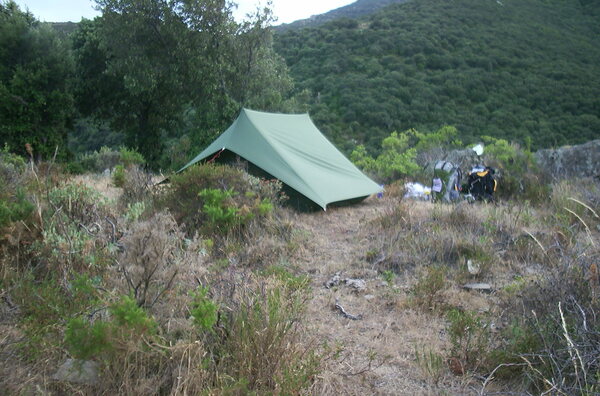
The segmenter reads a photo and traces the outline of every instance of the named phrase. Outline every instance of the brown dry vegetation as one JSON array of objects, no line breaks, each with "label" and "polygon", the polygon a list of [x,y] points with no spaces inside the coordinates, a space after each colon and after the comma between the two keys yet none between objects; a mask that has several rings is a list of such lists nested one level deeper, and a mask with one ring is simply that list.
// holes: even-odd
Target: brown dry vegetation
[{"label": "brown dry vegetation", "polygon": [[[598,289],[600,188],[595,180],[554,184],[551,197],[540,206],[522,202],[447,205],[403,200],[395,188],[382,199],[371,198],[360,204],[312,213],[299,213],[281,208],[237,226],[235,234],[198,235],[176,223],[165,207],[154,209],[154,199],[141,184],[134,194],[124,195],[105,178],[86,176],[75,180],[112,199],[104,205],[87,206],[83,198],[79,206],[39,207],[38,211],[53,214],[29,225],[32,234],[19,240],[27,244],[41,243],[44,261],[19,250],[18,223],[3,238],[0,324],[0,394],[245,394],[250,392],[279,394],[418,395],[538,394],[555,388],[566,394],[578,394],[576,388],[598,395],[598,319]],[[79,344],[67,343],[68,318],[81,317],[91,324],[104,321],[114,330],[106,337],[113,347],[86,355]],[[100,361],[102,381],[95,385],[80,385],[52,379],[57,368],[67,356]],[[73,240],[59,241],[35,235],[72,224],[72,219],[89,233],[80,247]],[[92,278],[92,291],[82,297],[72,291],[73,279],[67,269],[74,265]],[[137,322],[118,322],[119,310],[128,305],[124,295],[131,295],[143,311]],[[468,291],[461,286],[471,282],[490,283],[492,292]],[[48,285],[46,274],[52,272],[59,265],[58,292]],[[552,334],[544,333],[541,318],[559,318]],[[247,192],[243,210],[251,211],[256,198]],[[23,269],[32,263],[44,263],[48,268],[31,272]],[[35,309],[51,303],[62,304],[59,312]],[[555,366],[542,364],[553,347]],[[364,288],[355,288],[344,279],[364,280]],[[479,266],[479,274],[468,272],[467,259]],[[578,307],[586,315],[585,330],[578,320]],[[357,317],[358,321],[343,316],[336,304]],[[210,320],[211,304],[217,307],[215,322]],[[559,313],[569,322],[563,333]],[[537,335],[544,336],[545,345],[534,344]],[[337,273],[341,282],[325,286]],[[37,317],[41,324],[28,323],[26,317]],[[65,291],[72,303],[57,298]],[[79,257],[86,251],[94,260]],[[210,288],[204,296],[198,286]],[[199,308],[205,314],[194,320]],[[139,200],[145,190],[148,200]],[[35,277],[30,283],[21,276]]]}]

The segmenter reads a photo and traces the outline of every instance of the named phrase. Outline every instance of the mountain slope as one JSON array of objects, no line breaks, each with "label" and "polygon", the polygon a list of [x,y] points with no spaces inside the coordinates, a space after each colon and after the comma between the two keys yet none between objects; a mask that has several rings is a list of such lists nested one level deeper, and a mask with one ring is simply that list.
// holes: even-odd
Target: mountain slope
[{"label": "mountain slope", "polygon": [[305,27],[314,27],[330,21],[342,18],[359,18],[373,13],[382,8],[392,4],[405,2],[409,0],[358,0],[350,4],[330,11],[323,14],[314,15],[309,18],[295,21],[288,24],[282,24],[275,27],[275,31],[284,31],[290,29],[295,29]]},{"label": "mountain slope", "polygon": [[563,0],[550,2],[541,0],[416,0],[391,6],[360,20],[341,19],[319,27],[288,31],[275,35],[275,48],[285,59],[296,82],[296,89],[310,95],[311,114],[318,125],[338,144],[348,151],[358,142],[364,142],[373,152],[382,138],[392,131],[414,127],[423,130],[434,130],[445,124],[456,125],[465,141],[475,141],[480,135],[490,135],[523,142],[531,141],[534,148],[579,143],[600,137],[600,51],[598,29],[598,1]]}]

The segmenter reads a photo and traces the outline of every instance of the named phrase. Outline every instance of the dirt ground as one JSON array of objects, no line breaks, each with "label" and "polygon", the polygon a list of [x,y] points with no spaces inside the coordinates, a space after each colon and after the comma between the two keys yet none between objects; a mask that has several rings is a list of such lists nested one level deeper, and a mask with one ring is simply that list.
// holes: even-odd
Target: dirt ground
[{"label": "dirt ground", "polygon": [[[388,207],[394,204],[392,199],[371,198],[361,204],[348,207],[332,208],[324,212],[296,215],[295,222],[297,229],[304,234],[305,245],[297,252],[294,264],[312,279],[313,298],[308,307],[306,328],[308,337],[319,343],[325,342],[332,350],[323,371],[313,389],[314,394],[325,395],[341,394],[348,395],[461,395],[476,394],[481,385],[463,377],[456,377],[449,373],[443,373],[437,384],[416,364],[415,348],[429,348],[436,351],[445,350],[448,342],[444,329],[445,323],[438,317],[411,309],[405,306],[410,279],[396,278],[392,284],[388,284],[366,259],[369,239],[373,233],[371,221],[385,214]],[[366,288],[359,290],[346,284],[344,279],[364,279]],[[337,301],[349,314],[359,316],[358,320],[347,319],[335,306]],[[338,272],[341,283],[329,288],[324,285]],[[414,205],[428,205],[417,201]]]}]

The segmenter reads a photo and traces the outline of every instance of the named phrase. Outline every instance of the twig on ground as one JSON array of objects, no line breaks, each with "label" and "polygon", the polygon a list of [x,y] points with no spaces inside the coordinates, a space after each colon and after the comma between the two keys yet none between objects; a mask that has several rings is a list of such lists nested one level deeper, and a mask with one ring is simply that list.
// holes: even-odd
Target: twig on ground
[{"label": "twig on ground", "polygon": [[336,300],[335,307],[338,311],[339,310],[342,315],[347,318],[353,320],[360,320],[362,319],[362,315],[353,315],[346,312],[344,308],[339,304],[338,300]]}]

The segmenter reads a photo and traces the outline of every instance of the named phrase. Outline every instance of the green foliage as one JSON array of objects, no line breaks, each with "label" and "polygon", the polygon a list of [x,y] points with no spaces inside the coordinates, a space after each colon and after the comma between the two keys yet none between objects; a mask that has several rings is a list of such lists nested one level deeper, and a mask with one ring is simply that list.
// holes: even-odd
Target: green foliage
[{"label": "green foliage", "polygon": [[443,357],[431,349],[424,346],[419,347],[415,347],[415,360],[422,372],[423,376],[431,380],[434,385],[437,385],[443,374],[445,367]]},{"label": "green foliage", "polygon": [[26,358],[35,358],[59,346],[60,340],[59,334],[61,327],[58,325],[74,315],[95,305],[98,301],[98,292],[93,286],[94,282],[86,275],[80,275],[70,279],[68,287],[61,286],[58,280],[50,276],[41,280],[36,280],[32,272],[26,272],[15,283],[11,291],[11,296],[20,308],[21,312],[19,325],[26,335],[21,344],[21,350]]},{"label": "green foliage", "polygon": [[417,306],[432,310],[438,308],[442,302],[440,299],[440,295],[446,286],[446,271],[444,267],[429,266],[431,267],[427,267],[425,275],[419,279],[415,285],[411,289],[411,293],[412,303]]},{"label": "green foliage", "polygon": [[111,176],[114,186],[119,187],[124,187],[125,183],[125,169],[123,165],[116,165],[113,171]]},{"label": "green foliage", "polygon": [[138,335],[155,333],[156,328],[156,324],[153,318],[149,317],[147,313],[143,308],[139,306],[134,298],[127,296],[122,296],[120,300],[110,306],[108,311],[111,313],[113,322],[118,326],[127,328],[134,332]]},{"label": "green foliage", "polygon": [[138,220],[146,210],[146,204],[143,202],[135,202],[135,203],[127,205],[127,209],[124,215],[125,219],[130,222],[134,222]]},{"label": "green foliage", "polygon": [[240,214],[240,209],[235,206],[231,206],[233,196],[237,194],[232,190],[204,189],[197,194],[204,200],[203,210],[210,224],[210,227],[223,233],[225,233],[235,226],[241,225],[246,221],[251,219],[252,214],[250,213],[243,217]]},{"label": "green foliage", "polygon": [[461,365],[462,371],[473,370],[478,368],[485,362],[486,354],[486,350],[489,340],[489,336],[481,318],[474,313],[457,309],[451,309],[447,314],[447,318],[449,322],[448,332],[451,344],[451,349],[450,353],[451,357],[457,359],[457,362]]},{"label": "green foliage", "polygon": [[446,149],[451,148],[457,148],[462,147],[462,141],[458,139],[459,133],[456,127],[446,125],[434,132],[428,133],[422,133],[414,129],[410,130],[417,141],[415,148],[419,151],[425,151],[442,147]]},{"label": "green foliage", "polygon": [[389,270],[384,270],[381,275],[382,275],[382,278],[386,281],[389,286],[393,285],[396,275],[393,271]]},{"label": "green foliage", "polygon": [[522,200],[528,200],[536,203],[547,199],[549,192],[549,186],[545,179],[539,171],[533,155],[530,151],[523,149],[519,146],[503,139],[499,139],[483,135],[482,140],[486,143],[484,156],[486,160],[487,165],[491,166],[498,170],[498,174],[494,176],[499,180],[499,185],[497,191],[497,195],[504,198],[517,197]]},{"label": "green foliage", "polygon": [[[272,18],[267,8],[238,24],[233,18],[230,4],[223,2],[156,1],[149,4],[142,1],[96,0],[103,16],[91,21],[85,21],[74,34],[74,50],[78,69],[77,94],[80,110],[86,115],[99,117],[109,123],[112,130],[124,132],[127,146],[137,148],[152,167],[157,167],[161,160],[176,160],[174,147],[186,137],[193,142],[184,149],[199,149],[218,131],[222,130],[243,105],[267,110],[280,107],[292,85],[283,60],[275,54],[271,47],[272,36],[269,28]],[[171,152],[162,157],[166,142]]]},{"label": "green foliage", "polygon": [[310,113],[316,124],[340,147],[349,153],[360,143],[371,153],[379,153],[378,143],[393,130],[402,131],[413,127],[423,131],[433,131],[444,125],[455,125],[459,131],[457,138],[467,143],[476,143],[481,133],[526,144],[527,136],[531,138],[531,149],[585,142],[599,137],[598,99],[600,95],[599,48],[596,44],[598,3],[591,1],[584,5],[576,1],[548,2],[544,0],[505,2],[462,0],[447,2],[436,0],[404,1],[355,20],[334,21],[317,27],[280,31],[275,37],[275,48],[285,59],[296,82],[295,92],[310,91]]},{"label": "green foliage", "polygon": [[79,155],[76,162],[84,171],[93,172],[101,172],[107,169],[112,169],[120,165],[123,170],[128,169],[136,165],[143,165],[145,161],[142,155],[134,149],[130,149],[122,146],[117,150],[104,146],[99,149],[99,150],[92,152]]},{"label": "green foliage", "polygon": [[128,148],[124,146],[119,147],[120,161],[126,169],[134,165],[143,165],[145,162],[143,155],[136,150]]},{"label": "green foliage", "polygon": [[202,331],[210,331],[217,322],[218,307],[216,303],[211,300],[207,295],[209,290],[208,287],[203,287],[199,286],[197,290],[192,295],[193,300],[191,304],[190,312],[192,316],[194,324]]},{"label": "green foliage", "polygon": [[261,221],[268,218],[274,207],[270,197],[278,195],[276,191],[281,187],[280,183],[264,183],[257,179],[249,176],[239,169],[224,165],[206,164],[208,165],[196,165],[179,174],[172,177],[170,188],[159,200],[159,205],[166,207],[171,211],[179,224],[185,224],[186,231],[190,233],[199,230],[208,235],[212,233],[224,235],[241,230],[254,220]]},{"label": "green foliage", "polygon": [[296,275],[290,272],[282,263],[278,265],[272,265],[265,268],[260,271],[260,275],[267,277],[274,277],[281,281],[288,288],[293,291],[300,290],[308,290],[310,283],[310,277],[303,275]]},{"label": "green foliage", "polygon": [[66,136],[74,113],[70,81],[73,71],[72,58],[66,45],[48,25],[40,23],[29,13],[21,11],[14,1],[0,2],[0,97],[0,145],[8,144],[16,152],[26,156],[25,144],[30,144],[33,148],[34,155],[39,158],[52,158],[56,149],[60,158],[66,158]]},{"label": "green foliage", "polygon": [[111,346],[109,339],[109,323],[98,321],[90,325],[87,321],[81,318],[72,318],[67,324],[65,332],[65,343],[71,354],[78,359],[87,359],[95,357],[109,349]]},{"label": "green foliage", "polygon": [[410,136],[406,133],[402,133],[392,132],[389,136],[384,139],[381,144],[382,148],[381,154],[375,159],[369,157],[364,146],[360,145],[352,152],[351,157],[355,164],[363,169],[367,172],[372,173],[379,181],[388,182],[404,177],[412,175],[420,169],[415,160],[417,151],[413,148],[408,148]]},{"label": "green foliage", "polygon": [[17,189],[15,196],[4,198],[0,195],[0,228],[4,227],[12,222],[23,220],[27,218],[34,210],[34,205],[27,199],[26,195],[22,189]]},{"label": "green foliage", "polygon": [[133,298],[122,295],[121,299],[109,306],[111,317],[109,321],[98,320],[91,322],[81,317],[72,318],[68,321],[65,331],[64,343],[75,358],[82,359],[96,358],[106,353],[112,353],[118,348],[129,341],[139,342],[141,336],[154,334],[157,326],[153,318],[149,317],[145,310],[138,306]]},{"label": "green foliage", "polygon": [[300,346],[298,342],[299,329],[297,319],[306,305],[307,289],[298,289],[289,283],[283,283],[275,278],[261,282],[259,287],[243,291],[238,306],[227,325],[229,333],[220,352],[222,358],[219,362],[220,367],[231,379],[232,383],[245,382],[249,389],[262,394],[273,389],[285,389],[286,394],[295,394],[308,385],[318,370],[320,359],[315,353]]}]

